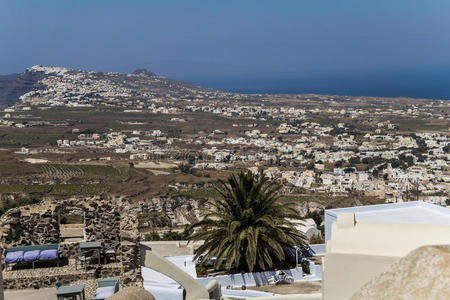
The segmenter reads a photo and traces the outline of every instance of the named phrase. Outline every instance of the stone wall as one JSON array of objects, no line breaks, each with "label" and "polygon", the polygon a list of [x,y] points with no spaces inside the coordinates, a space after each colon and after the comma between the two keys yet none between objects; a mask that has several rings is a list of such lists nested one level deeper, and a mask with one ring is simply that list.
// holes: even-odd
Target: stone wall
[{"label": "stone wall", "polygon": [[10,210],[1,217],[1,242],[5,248],[12,246],[40,244],[59,243],[59,225],[58,212],[54,206],[44,207],[43,211],[37,209],[38,205],[27,206],[22,208],[15,208]]},{"label": "stone wall", "polygon": [[[60,258],[73,258],[79,254],[79,242],[61,242],[59,227],[59,217],[61,212],[67,214],[84,212],[85,236],[85,241],[102,241],[105,246],[114,241],[120,241],[118,257],[121,264],[120,273],[122,285],[135,285],[141,282],[140,270],[139,247],[140,240],[138,219],[136,213],[136,205],[132,206],[131,201],[117,197],[91,197],[89,198],[73,198],[62,200],[47,199],[40,203],[9,210],[0,217],[0,246],[7,248],[13,246],[55,243],[60,243]],[[36,286],[42,287],[51,284],[51,277],[31,280],[23,279],[23,283],[18,279],[6,286],[12,287],[17,285],[21,287]],[[68,276],[66,280],[75,281],[81,279]]]},{"label": "stone wall", "polygon": [[102,241],[107,244],[119,240],[120,234],[120,225],[121,215],[118,207],[110,200],[103,199],[102,201],[91,201],[85,210],[85,237],[87,241]]},{"label": "stone wall", "polygon": [[88,241],[101,241],[107,244],[120,239],[120,232],[121,208],[119,203],[113,199],[106,199],[98,197],[91,197],[93,198],[71,199],[61,200],[57,201],[53,200],[46,200],[40,203],[9,210],[0,218],[0,223],[2,227],[0,230],[0,239],[2,244],[6,247],[22,245],[60,243],[59,228],[59,218],[60,212],[80,214],[80,210],[84,211],[85,231],[85,239]]},{"label": "stone wall", "polygon": [[140,254],[140,236],[138,228],[139,224],[137,215],[130,212],[132,206],[124,204],[124,205],[121,217],[120,224],[121,255],[122,266],[123,266],[121,277],[122,283],[125,285],[131,285],[136,284],[141,281]]},{"label": "stone wall", "polygon": [[74,259],[79,253],[79,249],[80,242],[63,242],[58,245],[60,245],[59,252],[59,257],[63,259],[65,258],[70,259]]},{"label": "stone wall", "polygon": [[[173,197],[154,197],[150,199],[140,201],[133,206],[133,213],[137,214],[158,213],[162,214],[168,224],[162,225],[163,226],[170,226],[171,222],[174,222],[178,225],[182,225],[194,223],[203,218],[197,209],[204,206],[207,199],[197,200],[184,196],[175,196]],[[157,227],[161,227],[160,222],[151,218],[141,219],[141,228]]]}]

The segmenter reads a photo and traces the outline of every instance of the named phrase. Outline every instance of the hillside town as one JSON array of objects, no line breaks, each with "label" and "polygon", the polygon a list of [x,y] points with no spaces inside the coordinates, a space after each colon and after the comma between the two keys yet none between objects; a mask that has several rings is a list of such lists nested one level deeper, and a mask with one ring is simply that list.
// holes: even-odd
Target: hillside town
[{"label": "hillside town", "polygon": [[55,1],[28,1],[0,0],[0,300],[450,300],[450,1]]},{"label": "hillside town", "polygon": [[[35,66],[20,75],[33,82],[13,104],[0,106],[0,252],[4,249],[1,284],[8,299],[29,299],[30,288],[43,299],[85,294],[96,299],[129,299],[128,293],[143,293],[145,299],[201,299],[235,299],[250,299],[254,297],[288,299],[347,299],[378,272],[367,274],[367,269],[387,268],[396,259],[411,259],[413,268],[438,270],[443,275],[449,267],[431,266],[430,262],[444,257],[436,245],[448,243],[450,195],[450,101],[401,98],[354,97],[325,95],[296,95],[236,94],[206,89],[158,76],[146,70],[138,70],[130,74],[107,73],[64,68]],[[270,219],[263,230],[284,230],[295,238],[295,246],[283,247],[284,258],[254,271],[238,262],[227,268],[227,257],[218,265],[221,256],[216,254],[217,242],[231,246],[263,219]],[[250,227],[237,227],[236,238],[219,235],[230,229],[229,221],[257,212],[258,216]],[[337,286],[332,285],[349,266],[354,277]],[[213,221],[207,213],[220,204],[230,215],[216,214]],[[204,222],[226,226],[224,230],[211,231]],[[284,243],[283,234],[273,234],[271,243]],[[258,196],[235,202],[243,195],[253,195],[259,187]],[[416,272],[406,271],[395,275],[402,278]],[[259,245],[255,250],[262,251],[271,247]],[[417,257],[429,259],[422,265]],[[248,243],[242,242],[238,247],[243,250]],[[265,245],[265,235],[257,242]],[[449,279],[439,275],[440,283]],[[355,263],[363,253],[364,261]]]},{"label": "hillside town", "polygon": [[[0,120],[0,129],[10,127],[25,130],[36,128],[60,127],[70,131],[70,138],[59,138],[50,145],[35,147],[22,147],[16,151],[24,156],[55,151],[111,153],[121,156],[111,159],[128,160],[137,167],[145,165],[145,161],[171,160],[181,164],[186,160],[192,169],[231,170],[244,167],[256,172],[261,168],[271,178],[283,183],[286,190],[302,189],[314,193],[332,195],[350,195],[354,193],[377,197],[387,202],[399,202],[419,199],[445,206],[450,191],[449,152],[450,102],[441,101],[398,100],[316,95],[247,95],[226,93],[200,88],[161,78],[147,71],[136,72],[132,74],[102,73],[50,67],[35,66],[26,71],[46,74],[40,83],[41,88],[24,94],[15,105],[4,108]],[[126,129],[104,128],[100,130],[79,129],[75,119],[46,119],[39,114],[62,106],[69,110],[86,109],[119,111],[125,121],[119,121]],[[183,128],[190,128],[199,116],[216,121],[213,125],[191,130],[177,129],[182,124]],[[149,121],[156,115],[163,117],[156,121]],[[79,161],[91,161],[88,156]],[[101,158],[111,160],[109,156]]]}]

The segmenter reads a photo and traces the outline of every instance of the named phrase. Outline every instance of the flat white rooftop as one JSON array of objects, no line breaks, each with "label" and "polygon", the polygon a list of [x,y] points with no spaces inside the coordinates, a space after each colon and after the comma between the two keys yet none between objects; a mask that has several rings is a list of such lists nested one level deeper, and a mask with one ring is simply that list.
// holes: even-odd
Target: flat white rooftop
[{"label": "flat white rooftop", "polygon": [[399,223],[422,224],[427,224],[450,225],[450,209],[445,207],[440,206],[419,201],[414,201],[412,202],[374,205],[353,207],[333,209],[329,209],[325,210],[325,235],[327,241],[331,236],[331,224],[336,221],[337,214],[343,212],[354,212],[355,216],[357,222],[376,222]]}]

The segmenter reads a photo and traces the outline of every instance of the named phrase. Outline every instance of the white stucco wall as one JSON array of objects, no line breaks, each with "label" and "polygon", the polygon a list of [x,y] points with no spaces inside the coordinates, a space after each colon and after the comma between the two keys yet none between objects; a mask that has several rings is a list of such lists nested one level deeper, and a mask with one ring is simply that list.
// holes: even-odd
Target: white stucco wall
[{"label": "white stucco wall", "polygon": [[420,201],[414,201],[412,202],[374,205],[351,207],[346,208],[330,209],[325,210],[324,222],[325,230],[325,240],[328,241],[331,237],[331,227],[334,222],[336,222],[337,214],[344,212],[354,212],[357,222],[372,222],[395,223],[420,224],[450,225],[450,209],[445,207],[438,206]]}]

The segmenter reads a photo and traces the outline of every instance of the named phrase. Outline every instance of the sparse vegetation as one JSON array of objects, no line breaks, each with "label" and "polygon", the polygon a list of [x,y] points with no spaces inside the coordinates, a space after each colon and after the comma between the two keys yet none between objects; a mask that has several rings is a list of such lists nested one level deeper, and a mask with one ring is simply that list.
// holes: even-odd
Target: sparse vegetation
[{"label": "sparse vegetation", "polygon": [[42,200],[41,199],[35,196],[31,196],[30,198],[26,197],[20,198],[17,200],[10,201],[12,200],[9,199],[3,200],[0,206],[0,215],[2,215],[9,209],[23,206],[38,203]]},{"label": "sparse vegetation", "polygon": [[109,186],[106,184],[65,184],[43,185],[35,185],[15,184],[10,185],[0,185],[0,193],[17,193],[38,194],[42,195],[46,194],[51,195],[58,195],[62,196],[75,195],[90,196],[99,195],[109,190]]},{"label": "sparse vegetation", "polygon": [[84,219],[83,216],[77,215],[61,215],[60,218],[60,224],[82,224],[84,223]]}]

